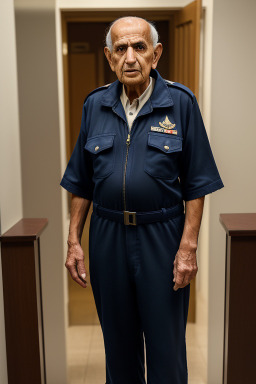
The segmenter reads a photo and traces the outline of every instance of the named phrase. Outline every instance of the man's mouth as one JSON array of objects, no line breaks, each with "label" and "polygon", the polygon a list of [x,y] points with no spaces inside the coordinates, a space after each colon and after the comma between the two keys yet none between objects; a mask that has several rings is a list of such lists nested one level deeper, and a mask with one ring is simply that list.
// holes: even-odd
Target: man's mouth
[{"label": "man's mouth", "polygon": [[128,71],[128,73],[139,72],[139,70],[137,69],[127,69],[123,71],[127,73]]}]

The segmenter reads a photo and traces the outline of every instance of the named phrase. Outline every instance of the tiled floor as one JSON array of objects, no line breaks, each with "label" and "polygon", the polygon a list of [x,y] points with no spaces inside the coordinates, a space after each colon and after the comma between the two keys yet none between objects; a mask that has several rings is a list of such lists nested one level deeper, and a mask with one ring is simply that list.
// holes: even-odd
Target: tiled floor
[{"label": "tiled floor", "polygon": [[[68,328],[68,338],[67,342],[68,354],[68,366],[69,384],[105,384],[105,364],[104,345],[100,326],[96,325],[87,325],[85,326],[72,326]],[[198,296],[197,303],[197,323],[188,323],[187,328],[187,352],[189,379],[189,384],[206,384],[207,364],[207,311],[202,300]]]}]

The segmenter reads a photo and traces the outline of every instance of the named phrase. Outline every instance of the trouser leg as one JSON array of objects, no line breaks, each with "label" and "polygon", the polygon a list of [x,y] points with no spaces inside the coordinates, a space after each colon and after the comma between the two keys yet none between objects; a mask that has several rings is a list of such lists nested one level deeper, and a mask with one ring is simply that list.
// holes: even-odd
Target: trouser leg
[{"label": "trouser leg", "polygon": [[89,250],[90,260],[90,277],[96,306],[102,328],[106,357],[106,384],[145,384],[144,353],[144,343],[142,326],[137,306],[136,297],[135,285],[131,275],[131,269],[127,258],[125,233],[125,229],[123,225],[97,216],[92,214],[90,230]]},{"label": "trouser leg", "polygon": [[139,309],[145,336],[147,369],[147,384],[187,384],[188,380],[187,373],[186,345],[185,334],[189,301],[190,285],[175,291],[173,289],[174,284],[173,279],[173,262],[178,249],[184,222],[184,217],[181,217],[162,223],[147,224],[146,226],[138,226],[138,233],[140,248],[140,266],[137,270],[135,278]]}]

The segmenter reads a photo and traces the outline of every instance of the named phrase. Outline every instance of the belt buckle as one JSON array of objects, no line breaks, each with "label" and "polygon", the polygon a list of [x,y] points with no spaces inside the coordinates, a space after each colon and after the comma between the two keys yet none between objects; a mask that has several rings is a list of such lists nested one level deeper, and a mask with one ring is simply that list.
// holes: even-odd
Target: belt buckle
[{"label": "belt buckle", "polygon": [[[127,225],[135,225],[135,226],[137,225],[136,220],[136,212],[124,211],[123,210],[124,216],[124,224]],[[133,220],[130,220],[131,219]]]}]

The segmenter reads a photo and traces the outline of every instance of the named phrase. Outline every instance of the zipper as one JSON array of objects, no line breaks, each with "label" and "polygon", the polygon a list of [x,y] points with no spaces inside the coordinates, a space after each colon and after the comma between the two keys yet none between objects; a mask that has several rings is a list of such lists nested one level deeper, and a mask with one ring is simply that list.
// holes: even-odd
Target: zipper
[{"label": "zipper", "polygon": [[[129,146],[130,146],[131,134],[132,128],[134,124],[138,117],[146,115],[149,113],[151,113],[153,109],[151,105],[151,109],[150,112],[147,112],[140,115],[140,114],[137,115],[133,122],[129,132],[129,127],[127,123],[128,122],[125,122],[128,128],[128,135],[126,141],[126,153],[124,170],[123,179],[123,201],[124,211],[126,211],[126,174],[128,158]],[[113,111],[123,120],[124,120],[114,109]]]},{"label": "zipper", "polygon": [[128,155],[130,143],[130,134],[129,132],[126,141],[126,156],[124,169],[123,184],[123,197],[124,207],[124,211],[126,211],[126,199],[125,195],[126,189],[126,175],[127,165]]},{"label": "zipper", "polygon": [[126,177],[126,173],[128,157],[129,148],[130,144],[131,131],[134,121],[129,132],[129,127],[127,123],[120,114],[116,112],[117,111],[113,109],[113,112],[123,120],[127,126],[128,130],[128,135],[126,141],[126,154],[124,170],[123,181],[123,196],[124,210],[126,210],[126,204],[125,191]]}]

